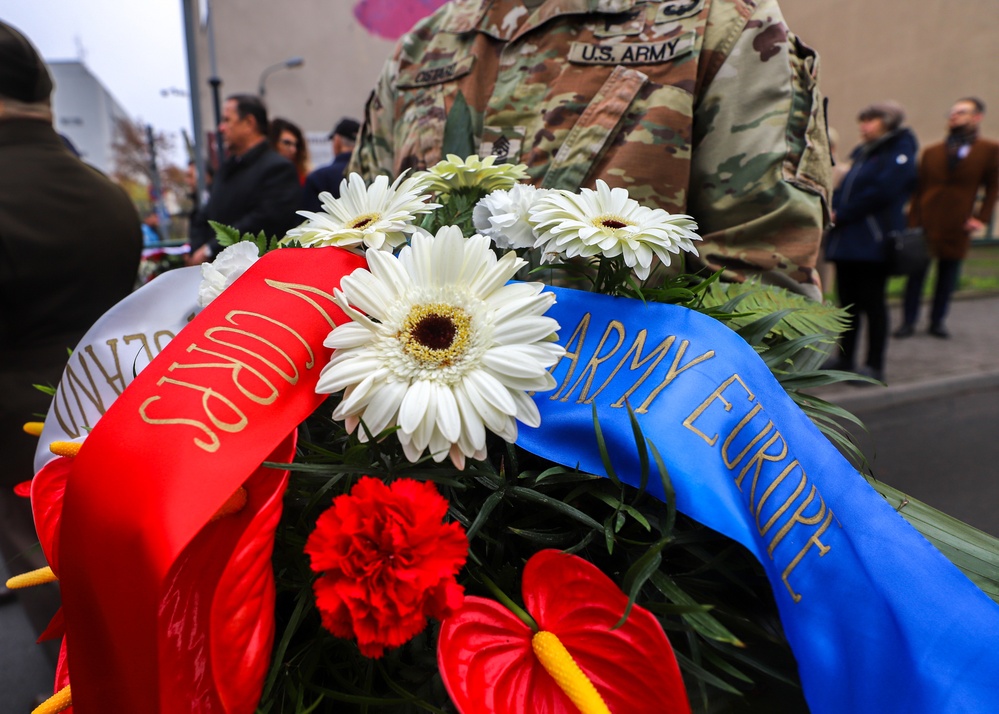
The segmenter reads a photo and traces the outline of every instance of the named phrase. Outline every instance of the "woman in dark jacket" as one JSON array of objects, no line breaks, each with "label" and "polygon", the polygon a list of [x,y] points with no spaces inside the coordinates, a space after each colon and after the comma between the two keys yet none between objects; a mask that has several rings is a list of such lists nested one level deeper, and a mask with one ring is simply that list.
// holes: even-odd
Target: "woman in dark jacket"
[{"label": "woman in dark jacket", "polygon": [[[833,227],[827,236],[826,259],[835,263],[837,290],[840,304],[846,306],[852,320],[841,341],[842,354],[828,366],[851,371],[884,381],[884,359],[888,330],[888,313],[886,299],[888,235],[905,229],[905,206],[917,182],[917,140],[910,130],[901,126],[904,119],[904,109],[893,101],[868,106],[859,113],[858,120],[862,143],[851,154],[852,166],[833,196]],[[868,342],[865,365],[856,366],[855,359],[860,317],[866,317]]]}]

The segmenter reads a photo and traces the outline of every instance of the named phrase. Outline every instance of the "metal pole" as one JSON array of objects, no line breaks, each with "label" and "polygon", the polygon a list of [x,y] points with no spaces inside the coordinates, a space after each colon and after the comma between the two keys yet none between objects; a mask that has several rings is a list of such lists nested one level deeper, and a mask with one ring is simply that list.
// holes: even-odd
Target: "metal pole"
[{"label": "metal pole", "polygon": [[203,196],[206,188],[205,180],[206,168],[203,126],[199,87],[199,78],[196,48],[196,33],[197,13],[194,6],[195,0],[181,0],[184,25],[188,71],[189,93],[191,105],[191,116],[195,150],[193,156],[197,170],[197,189],[199,197]]},{"label": "metal pole", "polygon": [[220,169],[224,160],[224,146],[222,137],[218,130],[218,126],[221,122],[221,104],[220,87],[222,82],[218,75],[214,40],[213,15],[210,4],[207,13],[207,41],[211,76],[208,81],[212,89],[215,126],[217,169]]},{"label": "metal pole", "polygon": [[152,126],[146,124],[146,136],[149,152],[149,167],[153,192],[154,210],[157,216],[157,231],[161,242],[165,241],[167,234],[167,228],[165,224],[169,219],[164,208],[161,178],[158,171],[154,131]]}]

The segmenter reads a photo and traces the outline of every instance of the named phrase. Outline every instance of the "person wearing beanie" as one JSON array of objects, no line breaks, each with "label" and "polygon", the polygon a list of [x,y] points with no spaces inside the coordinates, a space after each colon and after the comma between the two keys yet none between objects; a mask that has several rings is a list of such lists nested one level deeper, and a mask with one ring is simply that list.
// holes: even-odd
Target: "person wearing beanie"
[{"label": "person wearing beanie", "polygon": [[[36,439],[24,433],[22,426],[47,411],[51,398],[32,385],[57,385],[68,355],[95,320],[134,289],[142,247],[142,233],[138,213],[123,189],[74,155],[53,128],[51,102],[53,83],[45,63],[31,42],[16,29],[0,20],[0,305],[0,451],[4,460],[0,475],[0,553],[13,574],[47,565],[38,546],[28,499],[13,494],[14,485],[32,479]],[[58,604],[58,590],[54,585],[33,589],[22,598],[30,621],[39,632],[47,625]]]},{"label": "person wearing beanie", "polygon": [[330,164],[319,168],[309,174],[303,187],[302,209],[317,212],[321,210],[320,192],[328,192],[335,198],[340,197],[340,185],[352,155],[360,125],[358,121],[351,118],[342,118],[327,137],[331,140],[334,159]]},{"label": "person wearing beanie", "polygon": [[[918,185],[910,207],[909,226],[923,228],[931,256],[936,259],[937,269],[928,333],[944,340],[950,336],[945,324],[951,298],[957,286],[962,262],[970,249],[972,235],[989,224],[999,193],[999,143],[979,137],[979,127],[985,115],[985,104],[975,96],[956,101],[948,114],[948,135],[945,140],[927,147],[920,160]],[[929,266],[907,277],[904,299],[904,324],[893,334],[897,339],[914,335],[920,312],[923,288]]]},{"label": "person wearing beanie", "polygon": [[[855,372],[882,381],[888,332],[888,312],[886,296],[889,235],[905,228],[905,206],[916,183],[917,140],[912,132],[903,126],[905,116],[903,108],[895,102],[880,102],[861,109],[857,116],[861,141],[850,156],[851,167],[833,194],[833,226],[827,234],[826,259],[836,265],[836,284],[839,303],[847,309],[851,321],[840,342],[841,353],[831,360],[826,367]],[[861,319],[865,320],[868,346],[864,363],[858,366],[856,353]]]}]

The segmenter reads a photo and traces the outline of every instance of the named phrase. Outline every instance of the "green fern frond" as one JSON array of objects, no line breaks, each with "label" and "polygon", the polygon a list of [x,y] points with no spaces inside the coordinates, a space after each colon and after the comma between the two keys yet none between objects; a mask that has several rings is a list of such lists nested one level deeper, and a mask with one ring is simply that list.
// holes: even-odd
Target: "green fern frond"
[{"label": "green fern frond", "polygon": [[[241,233],[237,228],[225,225],[215,221],[208,221],[214,232],[221,248],[225,248],[240,242],[252,242],[258,249],[258,253],[262,256],[266,253],[279,248],[279,238],[275,236],[268,236],[262,231],[255,235],[251,233]],[[297,247],[298,243],[287,247]]]},{"label": "green fern frond", "polygon": [[704,293],[704,306],[709,309],[716,308],[729,314],[727,321],[736,332],[766,316],[781,312],[785,313],[782,318],[772,329],[772,334],[779,339],[790,340],[802,336],[820,334],[828,336],[828,342],[832,343],[846,329],[848,317],[845,311],[832,305],[818,302],[775,286],[765,286],[753,281],[742,283],[723,283],[715,280]]}]

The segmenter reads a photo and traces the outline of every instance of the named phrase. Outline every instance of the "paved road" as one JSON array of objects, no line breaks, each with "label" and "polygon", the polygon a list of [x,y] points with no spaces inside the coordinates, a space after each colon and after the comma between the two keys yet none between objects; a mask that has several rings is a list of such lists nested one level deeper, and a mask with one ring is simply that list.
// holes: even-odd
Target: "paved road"
[{"label": "paved road", "polygon": [[[36,697],[41,694],[51,694],[54,675],[54,670],[40,647],[35,642],[36,637],[21,606],[15,600],[0,604],[0,714],[28,714],[36,705]],[[0,582],[5,582],[10,575],[0,558]]]},{"label": "paved road", "polygon": [[[999,512],[993,506],[999,502],[999,296],[955,300],[948,323],[952,336],[944,341],[921,332],[910,339],[891,339],[887,353],[886,376],[888,387],[855,387],[840,385],[818,390],[817,394],[850,410],[863,420],[871,433],[856,432],[877,479],[999,538]],[[899,324],[899,307],[893,307],[893,324]]]},{"label": "paved road", "polygon": [[871,433],[854,432],[871,465],[873,475],[880,480],[946,513],[995,536],[999,536],[999,423],[999,382],[973,389],[945,393],[915,402],[891,404],[879,409],[856,411]]}]

